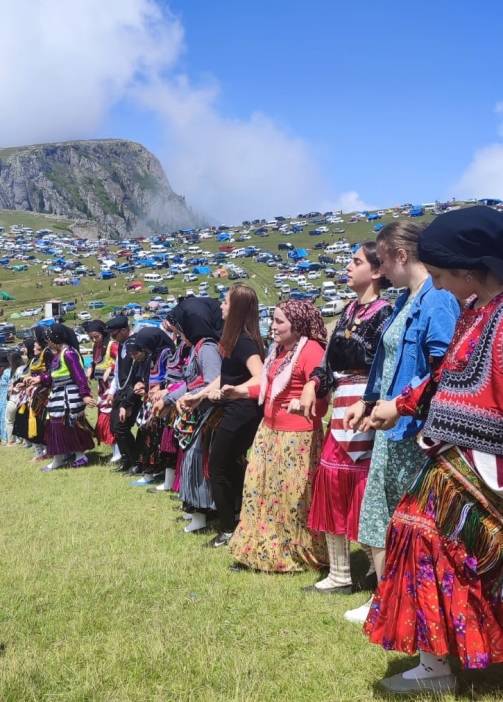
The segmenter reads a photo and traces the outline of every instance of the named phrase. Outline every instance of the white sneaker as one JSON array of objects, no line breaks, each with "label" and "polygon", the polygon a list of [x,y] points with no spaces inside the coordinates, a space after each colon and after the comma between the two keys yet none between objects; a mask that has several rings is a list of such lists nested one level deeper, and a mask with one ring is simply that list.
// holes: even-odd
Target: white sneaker
[{"label": "white sneaker", "polygon": [[184,533],[189,533],[203,529],[206,527],[206,514],[202,513],[194,512],[192,515],[192,519],[190,523],[184,528]]},{"label": "white sneaker", "polygon": [[359,624],[363,624],[366,620],[369,613],[372,602],[372,598],[363,605],[355,609],[349,610],[344,613],[344,620],[353,623]]},{"label": "white sneaker", "polygon": [[109,461],[110,465],[111,463],[112,465],[120,462],[122,458],[123,457],[119,454],[120,455],[112,455],[112,456]]}]

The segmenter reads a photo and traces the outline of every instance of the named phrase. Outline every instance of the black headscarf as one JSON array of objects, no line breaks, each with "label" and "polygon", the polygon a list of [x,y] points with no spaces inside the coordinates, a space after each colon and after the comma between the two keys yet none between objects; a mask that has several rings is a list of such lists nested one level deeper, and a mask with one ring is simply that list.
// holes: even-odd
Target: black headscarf
[{"label": "black headscarf", "polygon": [[72,347],[80,353],[79,343],[73,329],[63,324],[54,324],[49,328],[48,337],[50,341],[56,344],[64,344]]},{"label": "black headscarf", "polygon": [[419,259],[424,263],[447,269],[489,270],[503,282],[503,214],[489,207],[483,206],[475,206],[449,212],[438,216],[420,235],[418,245]]},{"label": "black headscarf", "polygon": [[45,347],[47,343],[47,335],[48,331],[47,328],[39,325],[34,328],[34,333],[36,341],[43,347]]},{"label": "black headscarf", "polygon": [[101,320],[97,319],[96,320],[92,320],[85,324],[84,327],[87,333],[94,332],[98,332],[104,337],[108,337],[109,333],[107,329],[107,325]]},{"label": "black headscarf", "polygon": [[24,339],[23,343],[25,347],[26,348],[28,361],[31,361],[34,357],[34,348],[36,339],[33,337],[28,337]]},{"label": "black headscarf", "polygon": [[168,320],[177,327],[190,342],[194,344],[202,338],[211,338],[217,341],[220,339],[223,326],[223,322],[220,305],[217,300],[210,298],[201,298],[191,297],[185,299],[174,308],[168,316]]},{"label": "black headscarf", "polygon": [[127,340],[127,348],[128,352],[133,351],[143,351],[149,354],[152,362],[155,362],[163,349],[168,348],[173,352],[175,348],[174,344],[168,335],[161,329],[157,327],[147,326],[141,329]]}]

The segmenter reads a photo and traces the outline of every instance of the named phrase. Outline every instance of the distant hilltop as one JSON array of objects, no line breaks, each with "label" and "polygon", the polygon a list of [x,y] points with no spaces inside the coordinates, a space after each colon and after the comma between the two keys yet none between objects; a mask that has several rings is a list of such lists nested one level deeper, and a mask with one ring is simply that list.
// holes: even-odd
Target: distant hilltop
[{"label": "distant hilltop", "polygon": [[80,235],[96,238],[100,235],[115,238],[172,231],[184,227],[200,227],[207,223],[187,206],[184,197],[174,193],[158,159],[140,144],[118,139],[73,141],[0,149],[0,209],[21,210],[63,217],[75,221],[72,230]]}]

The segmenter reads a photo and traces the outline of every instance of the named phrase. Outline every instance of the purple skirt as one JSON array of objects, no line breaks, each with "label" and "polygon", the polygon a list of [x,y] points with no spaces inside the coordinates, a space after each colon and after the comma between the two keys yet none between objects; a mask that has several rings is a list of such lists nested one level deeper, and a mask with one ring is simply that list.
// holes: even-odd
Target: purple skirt
[{"label": "purple skirt", "polygon": [[70,427],[65,424],[64,421],[57,419],[49,419],[46,425],[44,438],[47,448],[47,455],[52,456],[63,454],[86,451],[94,447],[94,443],[91,432],[77,425]]}]

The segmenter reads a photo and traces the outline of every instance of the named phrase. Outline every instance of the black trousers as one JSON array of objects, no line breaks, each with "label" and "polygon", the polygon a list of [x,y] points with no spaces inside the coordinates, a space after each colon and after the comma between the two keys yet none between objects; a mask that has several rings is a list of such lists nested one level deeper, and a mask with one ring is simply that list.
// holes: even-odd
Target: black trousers
[{"label": "black trousers", "polygon": [[121,404],[121,398],[115,398],[112,405],[111,416],[111,430],[121,453],[123,464],[126,469],[135,465],[137,461],[137,453],[136,440],[131,431],[136,419],[140,407],[141,399],[132,406],[130,414],[126,418],[124,422],[119,422],[119,412]]},{"label": "black trousers", "polygon": [[209,459],[212,493],[219,519],[221,531],[230,532],[234,531],[235,525],[235,514],[240,511],[246,465],[246,454],[252,443],[260,421],[255,418],[253,420],[232,431],[219,427],[214,434],[211,445]]}]

